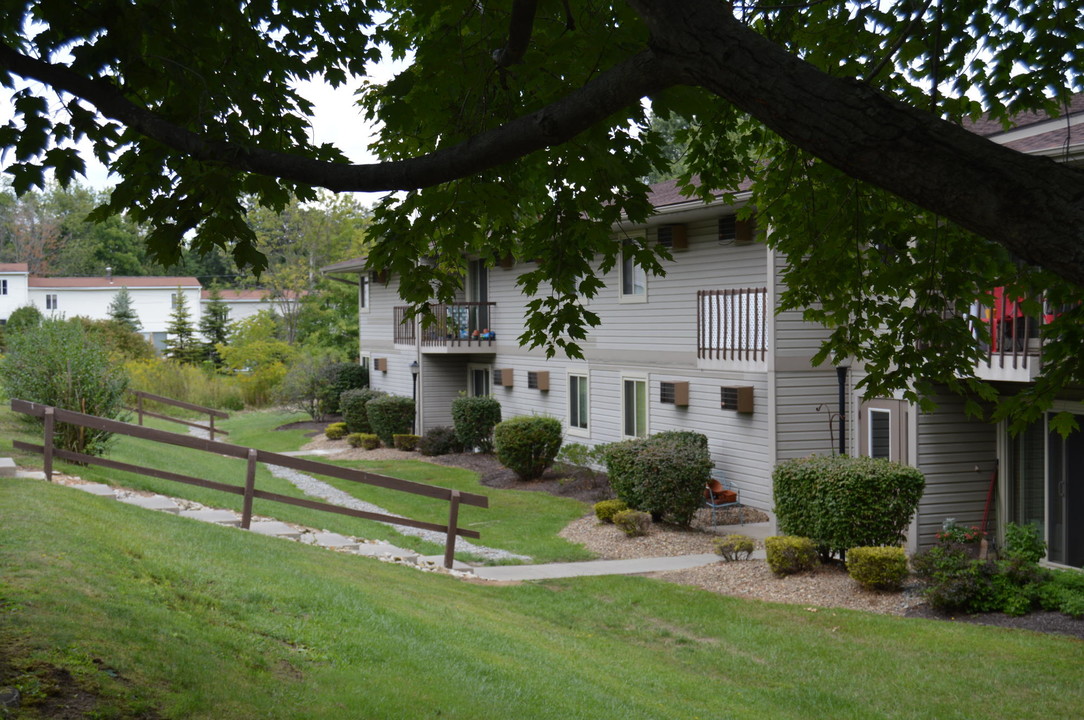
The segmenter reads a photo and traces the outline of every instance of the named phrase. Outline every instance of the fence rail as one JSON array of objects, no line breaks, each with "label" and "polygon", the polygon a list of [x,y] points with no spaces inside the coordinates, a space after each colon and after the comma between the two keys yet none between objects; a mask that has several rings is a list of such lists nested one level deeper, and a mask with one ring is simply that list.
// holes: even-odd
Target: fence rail
[{"label": "fence rail", "polygon": [[[486,496],[374,474],[280,454],[111,420],[13,398],[10,405],[13,411],[41,418],[44,422],[43,446],[15,440],[14,446],[22,450],[43,454],[46,479],[51,481],[54,458],[140,474],[243,496],[242,527],[248,529],[251,523],[252,502],[255,498],[392,524],[446,533],[444,567],[453,567],[455,537],[480,538],[480,532],[457,527],[459,504],[488,508],[488,500]],[[240,486],[83,454],[53,447],[54,429],[57,422],[247,460],[244,486]],[[256,464],[260,462],[310,473],[381,487],[449,502],[449,521],[444,525],[360,510],[255,489]]]},{"label": "fence rail", "polygon": [[[126,408],[138,414],[138,425],[142,426],[144,416],[160,419],[209,431],[210,439],[214,440],[216,434],[228,436],[228,432],[224,430],[215,428],[215,418],[228,419],[230,414],[218,410],[142,391],[130,390],[130,394],[136,398],[136,408]],[[143,406],[144,400],[151,401],[197,412],[208,415],[209,422],[205,425],[145,410]]]}]

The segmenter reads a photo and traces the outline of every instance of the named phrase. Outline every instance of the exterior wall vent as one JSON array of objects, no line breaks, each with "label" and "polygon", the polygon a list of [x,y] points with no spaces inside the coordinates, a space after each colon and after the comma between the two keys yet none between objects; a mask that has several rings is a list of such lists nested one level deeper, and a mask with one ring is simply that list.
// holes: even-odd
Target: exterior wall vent
[{"label": "exterior wall vent", "polygon": [[549,391],[549,371],[529,371],[527,374],[527,387],[530,389],[536,389],[542,391]]},{"label": "exterior wall vent", "polygon": [[671,224],[658,227],[658,244],[672,250],[686,250],[688,247],[687,233],[685,224]]},{"label": "exterior wall vent", "polygon": [[742,386],[738,387],[721,387],[721,409],[735,411],[743,413],[752,413],[754,409],[753,394],[753,387],[749,386]]},{"label": "exterior wall vent", "polygon": [[679,382],[660,382],[660,403],[665,404],[672,404],[678,407],[687,407],[689,403],[689,383],[685,381]]}]

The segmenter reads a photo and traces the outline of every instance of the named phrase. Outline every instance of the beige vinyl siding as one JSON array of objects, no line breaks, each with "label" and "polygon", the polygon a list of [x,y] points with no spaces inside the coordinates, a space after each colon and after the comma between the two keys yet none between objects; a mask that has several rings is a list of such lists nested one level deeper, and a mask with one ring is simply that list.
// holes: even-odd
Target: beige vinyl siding
[{"label": "beige vinyl siding", "polygon": [[[839,448],[837,415],[838,411],[838,379],[834,367],[827,370],[803,372],[776,372],[776,442],[778,461],[816,454],[829,455]],[[847,433],[849,438],[853,432],[848,421]]]},{"label": "beige vinyl siding", "polygon": [[[830,334],[829,330],[820,325],[807,322],[803,318],[803,309],[785,311],[775,316],[775,334],[773,347],[777,358],[800,359],[808,359],[818,352],[823,341]],[[778,297],[785,289],[781,277],[786,268],[786,260],[780,255],[773,253],[773,262],[776,269],[776,306],[778,306]]]},{"label": "beige vinyl siding", "polygon": [[[938,406],[934,413],[917,415],[917,466],[926,477],[926,487],[918,512],[918,546],[927,546],[935,542],[935,535],[946,517],[955,517],[958,524],[980,526],[991,475],[997,455],[997,426],[967,418],[963,411],[963,400],[954,396],[940,396],[934,399]],[[995,521],[991,509],[991,524]]]},{"label": "beige vinyl siding", "polygon": [[458,397],[461,391],[466,391],[468,386],[468,364],[472,361],[469,355],[425,355],[422,360],[424,367],[419,383],[419,392],[423,395],[421,402],[424,407],[422,421],[423,431],[436,426],[452,426],[451,403]]}]

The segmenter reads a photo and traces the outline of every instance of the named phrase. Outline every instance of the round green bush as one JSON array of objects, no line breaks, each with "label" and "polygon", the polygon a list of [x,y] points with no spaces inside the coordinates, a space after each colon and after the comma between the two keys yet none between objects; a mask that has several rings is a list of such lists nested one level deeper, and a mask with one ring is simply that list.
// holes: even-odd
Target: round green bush
[{"label": "round green bush", "polygon": [[394,443],[393,436],[397,434],[407,434],[412,431],[415,418],[415,403],[411,397],[386,395],[370,400],[366,405],[369,422],[373,433],[377,435],[386,447],[392,447]]},{"label": "round green bush", "polygon": [[776,466],[772,474],[775,509],[780,533],[811,538],[825,557],[834,554],[844,559],[848,548],[862,546],[892,546],[900,543],[922,496],[925,482],[922,473],[915,468],[881,459],[844,456],[811,456],[782,462]]},{"label": "round green bush", "polygon": [[610,444],[600,451],[606,463],[611,485],[617,497],[627,503],[629,507],[650,513],[654,519],[665,519],[680,525],[688,525],[701,505],[704,487],[710,478],[710,472],[713,465],[708,451],[706,438],[698,433],[674,432]]},{"label": "round green bush", "polygon": [[714,539],[713,544],[715,551],[727,561],[734,561],[748,559],[755,549],[755,540],[751,537],[740,534],[730,534],[723,537]]},{"label": "round green bush", "polygon": [[393,437],[393,444],[395,448],[402,451],[411,452],[416,449],[419,440],[419,436],[412,434],[395,434]]},{"label": "round green bush", "polygon": [[455,399],[452,404],[451,413],[456,433],[460,444],[465,451],[489,452],[492,448],[492,435],[494,427],[501,421],[501,405],[496,399],[488,396],[464,396]]},{"label": "round green bush", "polygon": [[773,536],[765,539],[765,546],[768,565],[774,574],[781,576],[812,570],[817,565],[818,553],[814,543],[810,538],[789,536]]},{"label": "round green bush", "polygon": [[496,455],[501,464],[514,471],[521,480],[529,481],[540,478],[554,460],[561,446],[563,432],[561,422],[555,418],[543,416],[519,416],[499,423],[494,429],[493,437]]},{"label": "round green bush", "polygon": [[348,429],[345,423],[341,422],[328,424],[325,430],[325,436],[331,440],[337,440],[345,438],[348,434]]},{"label": "round green bush", "polygon": [[635,537],[647,535],[652,522],[650,514],[635,510],[629,509],[616,513],[613,517],[614,524],[622,530],[626,536]]},{"label": "round green bush", "polygon": [[364,388],[346,390],[340,395],[339,404],[339,410],[351,433],[372,433],[372,428],[368,419],[367,404],[373,399],[386,396],[385,392]]},{"label": "round green bush", "polygon": [[420,453],[427,456],[436,456],[461,452],[462,448],[454,428],[447,426],[436,426],[431,428],[419,439],[417,448]]},{"label": "round green bush", "polygon": [[349,445],[354,448],[359,448],[367,450],[372,450],[380,447],[380,440],[376,435],[369,433],[350,433],[346,438]]},{"label": "round green bush", "polygon": [[627,505],[624,501],[617,499],[598,501],[593,507],[596,517],[600,522],[613,524],[614,515],[628,509]]},{"label": "round green bush", "polygon": [[902,547],[879,547],[856,547],[848,550],[846,556],[846,567],[849,575],[864,588],[882,590],[899,590],[909,573],[907,557]]}]

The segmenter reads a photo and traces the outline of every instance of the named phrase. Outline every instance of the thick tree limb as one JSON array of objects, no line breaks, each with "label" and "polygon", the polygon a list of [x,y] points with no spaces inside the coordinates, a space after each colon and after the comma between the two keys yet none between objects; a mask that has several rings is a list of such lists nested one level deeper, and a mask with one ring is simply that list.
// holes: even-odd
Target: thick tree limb
[{"label": "thick tree limb", "polygon": [[528,48],[533,29],[533,25],[537,8],[537,0],[514,0],[509,25],[509,33],[506,46],[493,54],[497,66],[505,68],[521,62]]},{"label": "thick tree limb", "polygon": [[859,82],[829,76],[740,24],[715,0],[686,0],[679,4],[660,0],[630,0],[652,31],[652,46],[661,62],[674,67],[684,81],[718,94],[791,142],[851,176],[880,187],[1002,245],[1027,262],[1044,268],[1080,286],[1084,286],[1084,172],[1044,158],[1029,156],[1000,146],[930,114],[896,101]]}]

